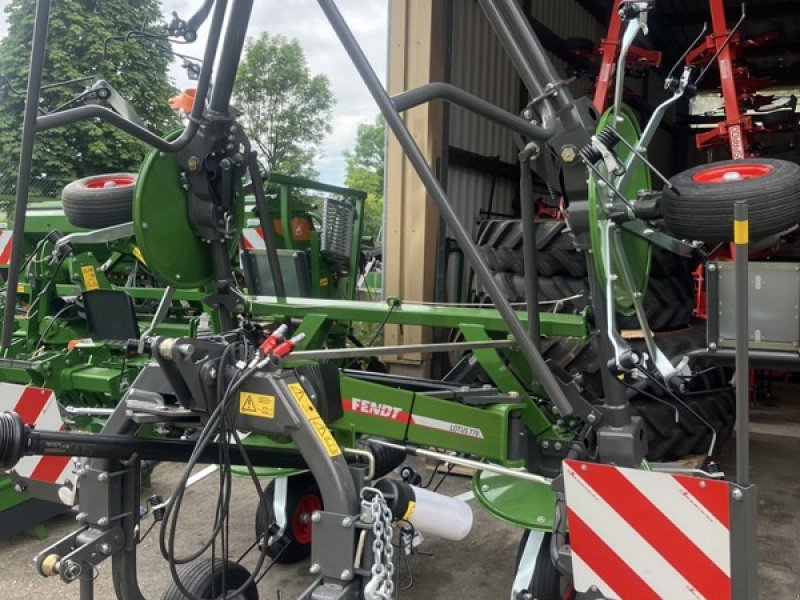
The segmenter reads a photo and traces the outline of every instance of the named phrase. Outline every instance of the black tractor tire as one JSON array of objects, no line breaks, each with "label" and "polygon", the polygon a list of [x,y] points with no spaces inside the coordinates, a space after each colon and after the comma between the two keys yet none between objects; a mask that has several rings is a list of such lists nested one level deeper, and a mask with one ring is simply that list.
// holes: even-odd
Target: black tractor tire
[{"label": "black tractor tire", "polygon": [[83,178],[72,182],[65,186],[61,194],[64,213],[69,223],[76,227],[91,229],[98,229],[130,222],[132,218],[132,210],[134,191],[137,173],[113,173]]},{"label": "black tractor tire", "polygon": [[[685,327],[690,323],[695,307],[694,287],[690,261],[676,257],[666,252],[655,252],[647,289],[643,298],[643,306],[652,331],[666,331]],[[566,313],[576,313],[585,309],[589,303],[589,278],[562,276],[547,277],[540,275],[538,280],[540,306],[543,311]],[[524,303],[527,297],[524,276],[507,272],[495,272],[492,277],[511,303]],[[620,329],[639,329],[640,325],[636,316],[617,314],[617,324]],[[473,300],[478,304],[491,305],[491,300],[480,284],[473,282]],[[656,265],[662,259],[670,266]]]},{"label": "black tractor tire", "polygon": [[[800,222],[800,165],[787,161],[769,158],[750,159],[716,162],[686,170],[671,178],[672,188],[665,188],[661,202],[661,207],[665,223],[672,234],[679,238],[712,242],[729,242],[733,240],[733,206],[740,200],[748,200],[749,226],[750,238],[755,240],[783,232]],[[744,173],[740,179],[723,179],[723,174]]]},{"label": "black tractor tire", "polygon": [[[710,364],[691,362],[691,366],[696,374],[690,381],[686,381],[684,392],[676,392],[677,400],[655,385],[641,382],[635,390],[626,388],[626,395],[634,413],[642,417],[648,441],[648,460],[656,462],[676,460],[690,454],[703,454],[709,451],[714,440],[716,449],[731,436],[735,419],[735,409],[732,391],[721,368]],[[580,374],[580,384],[599,404],[603,397],[602,375],[596,336],[586,340],[554,337],[542,339],[542,352],[544,357],[571,374]],[[702,346],[705,340],[704,325],[700,323],[681,330],[656,334],[656,342],[667,357],[676,359],[691,350]],[[633,349],[640,352],[645,350],[643,340],[631,341]]]},{"label": "black tractor tire", "polygon": [[[267,555],[278,563],[289,564],[299,562],[309,557],[311,550],[311,541],[310,530],[311,526],[310,513],[304,516],[300,514],[310,505],[320,509],[323,507],[321,493],[316,482],[310,473],[303,473],[289,477],[288,484],[286,506],[286,520],[287,524],[285,534],[289,541],[288,546],[283,550],[277,545],[269,546],[266,551]],[[259,503],[256,513],[255,522],[255,532],[257,539],[263,538],[268,530],[276,521],[273,504],[275,491],[275,480],[269,482],[264,491],[264,503]]]},{"label": "black tractor tire", "polygon": [[[575,277],[584,277],[588,274],[584,255],[576,250],[566,223],[560,220],[551,219],[536,221],[537,261],[539,275],[550,276],[564,275]],[[522,223],[520,219],[494,219],[481,222],[476,238],[479,251],[492,271],[524,274]]]},{"label": "black tractor tire", "polygon": [[[545,533],[543,542],[537,555],[532,576],[527,591],[534,600],[573,600],[576,596],[572,581],[558,571],[552,561],[550,553],[551,533]],[[525,530],[519,544],[515,564],[515,570],[518,568],[531,531]]]},{"label": "black tractor tire", "polygon": [[[179,578],[183,586],[193,597],[208,600],[215,600],[219,598],[227,597],[226,592],[222,590],[222,578],[224,573],[227,593],[239,589],[247,580],[250,576],[248,569],[241,565],[230,561],[224,563],[220,560],[200,559],[188,564],[179,573]],[[162,595],[162,600],[185,600],[186,597],[173,580]],[[237,600],[258,600],[259,596],[255,582],[251,581],[244,590],[234,597]]]}]

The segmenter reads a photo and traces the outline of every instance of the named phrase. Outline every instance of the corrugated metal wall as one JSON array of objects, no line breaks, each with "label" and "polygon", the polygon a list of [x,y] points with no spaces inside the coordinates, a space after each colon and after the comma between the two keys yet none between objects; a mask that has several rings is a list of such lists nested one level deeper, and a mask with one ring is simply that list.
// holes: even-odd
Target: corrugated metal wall
[{"label": "corrugated metal wall", "polygon": [[[452,36],[451,83],[514,113],[519,110],[520,81],[504,50],[476,2],[469,0],[455,0],[452,12]],[[498,157],[505,162],[515,163],[514,139],[509,131],[459,107],[453,106],[450,113],[449,145],[486,156]],[[448,193],[465,225],[471,228],[479,217],[480,209],[488,207],[493,185],[491,176],[456,166],[450,166],[448,181]],[[510,212],[515,190],[513,183],[503,178],[497,178],[494,188],[493,210],[497,212]]]},{"label": "corrugated metal wall", "polygon": [[[520,80],[505,52],[476,2],[472,0],[453,0],[452,17],[452,54],[450,66],[450,82],[476,95],[515,113],[520,111]],[[507,179],[452,165],[448,169],[448,195],[466,227],[474,233],[481,209],[487,209],[492,196],[492,211],[511,214],[513,201],[517,195],[517,184]],[[449,145],[486,156],[497,157],[511,164],[516,162],[515,146],[510,132],[458,107],[451,107],[449,122]],[[564,38],[574,36],[585,37],[597,41],[601,38],[605,29],[574,0],[533,0],[531,11],[533,17]],[[585,80],[572,83],[573,94],[584,95],[589,84]],[[564,62],[552,57],[558,72],[563,74],[566,66]],[[453,273],[448,273],[448,281],[453,281]]]}]

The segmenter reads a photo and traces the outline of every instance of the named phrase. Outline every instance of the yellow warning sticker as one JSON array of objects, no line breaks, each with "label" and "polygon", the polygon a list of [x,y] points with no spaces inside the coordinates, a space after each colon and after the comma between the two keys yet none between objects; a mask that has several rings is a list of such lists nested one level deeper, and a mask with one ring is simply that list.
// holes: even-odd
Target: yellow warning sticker
[{"label": "yellow warning sticker", "polygon": [[307,419],[314,429],[330,457],[335,457],[342,454],[341,449],[305,391],[303,387],[300,383],[289,383],[288,387]]},{"label": "yellow warning sticker", "polygon": [[328,278],[324,277],[320,279],[320,287],[326,287],[329,285],[329,281]]},{"label": "yellow warning sticker", "polygon": [[242,391],[239,396],[239,410],[240,414],[262,418],[273,419],[275,411],[275,396],[258,394]]},{"label": "yellow warning sticker", "polygon": [[147,264],[141,251],[139,247],[138,246],[134,246],[132,252],[135,258],[140,262],[145,265],[147,265]]},{"label": "yellow warning sticker", "polygon": [[81,266],[81,271],[84,284],[84,289],[87,291],[91,291],[99,289],[99,283],[97,277],[96,272],[93,266],[89,265]]},{"label": "yellow warning sticker", "polygon": [[18,294],[22,294],[25,293],[25,285],[23,284],[19,284],[17,287],[17,292]]}]

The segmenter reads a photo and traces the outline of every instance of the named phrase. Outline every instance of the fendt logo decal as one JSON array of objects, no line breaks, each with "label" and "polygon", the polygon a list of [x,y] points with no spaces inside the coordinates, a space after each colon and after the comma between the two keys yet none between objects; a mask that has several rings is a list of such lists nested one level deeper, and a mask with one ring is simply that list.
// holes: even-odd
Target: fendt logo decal
[{"label": "fendt logo decal", "polygon": [[344,409],[348,411],[392,420],[405,423],[408,422],[408,415],[403,412],[401,408],[386,404],[355,398],[349,400],[343,399]]},{"label": "fendt logo decal", "polygon": [[343,402],[344,410],[353,413],[386,419],[401,423],[409,423],[414,426],[437,430],[457,435],[480,439],[484,439],[484,435],[481,429],[473,427],[416,414],[410,415],[398,407],[388,404],[356,398],[348,399],[344,397]]}]

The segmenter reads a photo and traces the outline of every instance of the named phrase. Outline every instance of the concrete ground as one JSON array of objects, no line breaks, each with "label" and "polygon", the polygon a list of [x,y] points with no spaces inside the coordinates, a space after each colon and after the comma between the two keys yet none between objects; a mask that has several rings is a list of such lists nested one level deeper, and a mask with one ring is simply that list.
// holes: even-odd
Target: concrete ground
[{"label": "concrete ground", "polygon": [[[759,484],[759,553],[760,597],[775,600],[797,600],[800,589],[800,470],[797,465],[800,453],[800,388],[776,384],[776,391],[784,398],[778,405],[754,409],[751,439],[752,479]],[[422,548],[433,556],[415,555],[409,561],[411,580],[406,564],[402,565],[401,585],[409,587],[400,591],[399,598],[461,598],[473,600],[494,600],[508,597],[520,530],[493,519],[472,502],[476,524],[466,541],[455,543],[428,537]],[[78,598],[78,584],[67,586],[55,579],[44,579],[35,573],[32,557],[47,544],[25,534],[0,542],[0,599],[11,600]],[[210,477],[189,490],[186,499],[179,545],[188,550],[200,543],[208,531],[213,518],[214,477]],[[255,506],[255,491],[247,480],[238,480],[233,494],[231,526],[232,554],[243,552],[252,541]],[[270,600],[295,598],[314,579],[308,573],[308,561],[295,565],[276,565],[259,586],[260,598]],[[169,579],[168,568],[159,553],[157,531],[141,544],[139,555],[140,583],[146,598],[159,598]],[[180,465],[161,465],[153,474],[153,489],[146,492],[168,496],[181,469]],[[114,598],[109,564],[102,564],[98,572],[96,582],[96,598],[104,600]],[[76,523],[68,515],[49,523],[50,540],[55,540],[72,530]],[[439,489],[450,496],[469,490],[468,479],[452,476]],[[731,441],[723,450],[721,463],[730,474],[734,473],[735,447]],[[256,557],[250,556],[244,563],[252,565]]]}]

